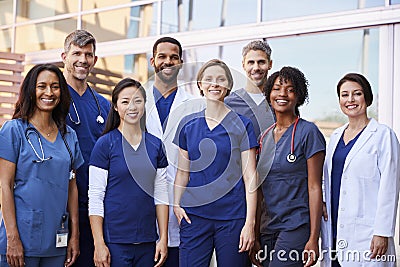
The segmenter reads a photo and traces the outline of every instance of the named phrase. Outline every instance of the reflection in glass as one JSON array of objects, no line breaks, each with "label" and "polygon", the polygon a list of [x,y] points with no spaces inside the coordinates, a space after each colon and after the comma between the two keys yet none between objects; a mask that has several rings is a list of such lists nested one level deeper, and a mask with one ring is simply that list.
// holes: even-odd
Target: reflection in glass
[{"label": "reflection in glass", "polygon": [[280,19],[327,13],[337,12],[350,10],[354,10],[361,7],[367,8],[380,6],[384,6],[385,2],[384,0],[347,0],[325,1],[314,0],[292,1],[270,0],[263,0],[263,4],[262,17],[264,21],[268,21]]},{"label": "reflection in glass", "polygon": [[17,0],[17,22],[22,22],[27,21],[33,19],[37,19],[59,15],[67,13],[78,12],[78,0],[71,0],[67,1],[63,0],[54,0],[50,1],[46,0]]},{"label": "reflection in glass", "polygon": [[1,12],[0,17],[0,25],[3,25],[12,24],[13,20],[13,0],[4,0],[0,1],[0,8]]},{"label": "reflection in glass", "polygon": [[67,34],[76,29],[76,18],[72,19],[62,20],[51,22],[22,26],[16,28],[16,46],[15,50],[17,53],[21,53],[51,49],[59,48],[63,47],[63,43],[65,38]]},{"label": "reflection in glass", "polygon": [[11,52],[11,47],[12,33],[11,29],[7,29],[3,30],[0,30],[0,51],[7,52]]}]

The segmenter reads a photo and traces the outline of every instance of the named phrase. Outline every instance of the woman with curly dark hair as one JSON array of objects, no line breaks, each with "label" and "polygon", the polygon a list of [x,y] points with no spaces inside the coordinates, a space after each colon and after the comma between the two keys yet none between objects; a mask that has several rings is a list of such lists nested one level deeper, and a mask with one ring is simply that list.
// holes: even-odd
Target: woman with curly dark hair
[{"label": "woman with curly dark hair", "polygon": [[[270,220],[267,227],[269,234],[263,238],[262,248],[266,249],[259,256],[265,266],[311,266],[316,263],[319,251],[318,242],[320,227],[320,220],[322,212],[322,194],[321,190],[322,170],[325,152],[325,141],[323,136],[316,126],[312,123],[300,118],[299,107],[308,99],[308,82],[303,73],[294,67],[284,67],[279,71],[274,73],[269,77],[265,89],[265,96],[276,114],[276,123],[264,132],[260,140],[260,159],[258,166],[260,177],[263,181],[262,188]],[[271,150],[275,151],[272,165],[269,171],[262,171],[264,153],[268,154]],[[275,145],[275,149],[271,148],[271,144]]]}]

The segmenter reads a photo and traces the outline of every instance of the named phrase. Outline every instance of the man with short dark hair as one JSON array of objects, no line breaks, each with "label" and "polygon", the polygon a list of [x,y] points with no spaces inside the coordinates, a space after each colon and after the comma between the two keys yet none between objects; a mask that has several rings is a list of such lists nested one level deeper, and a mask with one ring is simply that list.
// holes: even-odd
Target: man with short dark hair
[{"label": "man with short dark hair", "polygon": [[167,168],[167,178],[169,190],[169,200],[170,206],[169,213],[168,236],[168,257],[163,267],[179,267],[179,245],[180,241],[179,234],[179,224],[173,212],[173,187],[177,168],[178,152],[178,147],[172,143],[174,137],[180,120],[187,115],[199,111],[204,108],[204,101],[196,98],[185,90],[185,87],[178,85],[178,75],[182,67],[183,62],[182,57],[182,47],[178,40],[171,37],[162,37],[155,42],[153,48],[153,55],[150,62],[155,71],[154,82],[146,90],[147,96],[146,111],[147,115],[146,126],[148,132],[156,136],[162,140],[164,144],[169,164]]}]

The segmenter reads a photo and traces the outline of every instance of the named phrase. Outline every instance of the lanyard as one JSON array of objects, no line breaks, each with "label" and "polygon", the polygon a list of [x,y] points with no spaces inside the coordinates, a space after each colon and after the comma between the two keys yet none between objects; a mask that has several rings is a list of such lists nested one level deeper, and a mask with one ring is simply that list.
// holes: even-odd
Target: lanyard
[{"label": "lanyard", "polygon": [[[294,139],[297,126],[298,122],[300,117],[297,117],[292,130],[291,139],[291,143],[290,152],[287,156],[286,158],[289,163],[291,163],[295,162],[297,158],[295,154],[294,153]],[[276,126],[276,123],[274,123],[263,133],[259,141],[259,150],[258,154],[262,153],[261,152],[263,140],[264,138],[268,133],[272,129]]]}]

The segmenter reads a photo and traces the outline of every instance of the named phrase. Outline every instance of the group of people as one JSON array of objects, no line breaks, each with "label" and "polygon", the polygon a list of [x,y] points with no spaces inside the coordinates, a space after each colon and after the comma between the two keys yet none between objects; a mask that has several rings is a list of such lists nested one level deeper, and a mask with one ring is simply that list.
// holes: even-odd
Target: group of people
[{"label": "group of people", "polygon": [[[13,119],[4,124],[0,131],[0,174],[3,220],[0,225],[0,266],[20,267],[25,266],[55,267],[62,266],[90,267],[125,266],[208,267],[215,250],[217,266],[242,267],[255,266],[313,266],[321,256],[323,266],[395,266],[395,261],[384,260],[386,255],[394,255],[394,235],[399,188],[400,146],[394,131],[367,116],[367,107],[371,105],[373,98],[371,86],[363,74],[347,73],[336,86],[340,109],[348,118],[348,123],[334,132],[327,147],[323,135],[315,124],[301,118],[299,109],[308,99],[308,82],[304,74],[296,67],[284,67],[268,76],[272,63],[270,46],[263,40],[250,41],[242,50],[242,63],[247,79],[245,87],[235,91],[232,70],[222,61],[215,58],[203,64],[197,74],[196,82],[201,98],[188,93],[185,86],[178,84],[178,75],[183,66],[181,43],[172,37],[162,37],[154,43],[150,62],[155,71],[154,79],[145,86],[131,78],[124,78],[114,87],[110,103],[87,84],[88,75],[97,61],[95,37],[85,30],[76,30],[66,37],[62,56],[64,71],[51,64],[36,65],[27,74],[22,84]],[[360,251],[361,257],[349,258],[347,252]]]}]

